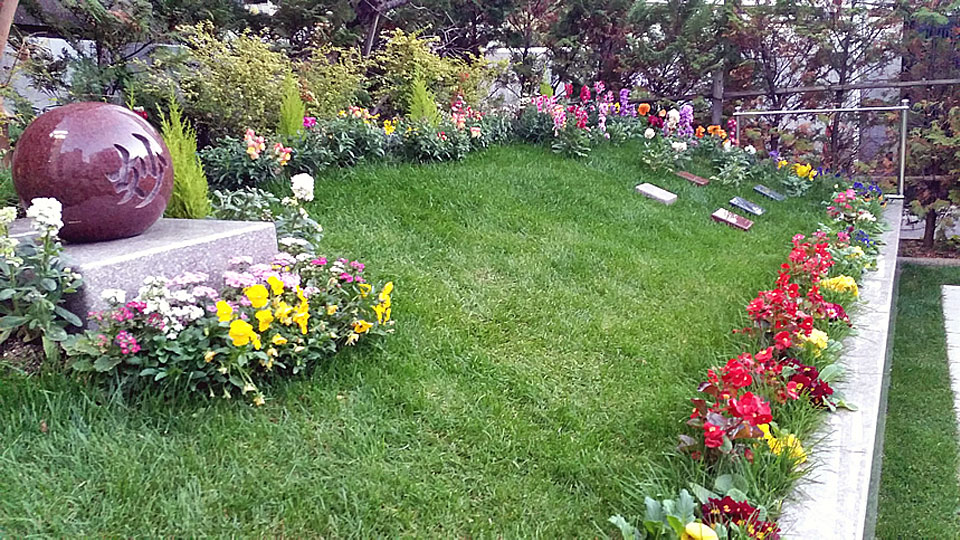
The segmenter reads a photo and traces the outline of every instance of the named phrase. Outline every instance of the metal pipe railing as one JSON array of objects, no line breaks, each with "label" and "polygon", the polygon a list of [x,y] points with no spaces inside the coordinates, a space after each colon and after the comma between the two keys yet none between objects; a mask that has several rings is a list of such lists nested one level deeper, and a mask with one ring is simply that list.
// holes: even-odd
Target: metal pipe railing
[{"label": "metal pipe railing", "polygon": [[[887,197],[891,199],[904,199],[904,188],[907,134],[907,114],[910,108],[909,99],[903,99],[899,106],[849,107],[814,109],[787,109],[767,111],[740,111],[734,112],[734,117],[801,114],[839,113],[852,112],[877,112],[900,111],[900,158],[898,182],[898,193]],[[739,144],[740,136],[740,122],[738,121],[735,127],[735,139]]]}]

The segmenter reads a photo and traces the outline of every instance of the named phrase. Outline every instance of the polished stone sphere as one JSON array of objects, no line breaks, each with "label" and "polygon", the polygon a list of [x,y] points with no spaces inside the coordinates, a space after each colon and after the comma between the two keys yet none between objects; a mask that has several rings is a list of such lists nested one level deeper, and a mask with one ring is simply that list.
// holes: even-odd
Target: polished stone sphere
[{"label": "polished stone sphere", "polygon": [[15,188],[22,205],[29,206],[31,200],[43,197],[55,198],[62,204],[64,226],[59,235],[68,242],[95,242],[131,237],[141,234],[161,217],[170,198],[173,186],[173,171],[170,154],[161,137],[147,121],[129,109],[111,104],[87,102],[71,104],[53,109],[36,118],[26,129],[17,142],[12,161],[12,172]]}]

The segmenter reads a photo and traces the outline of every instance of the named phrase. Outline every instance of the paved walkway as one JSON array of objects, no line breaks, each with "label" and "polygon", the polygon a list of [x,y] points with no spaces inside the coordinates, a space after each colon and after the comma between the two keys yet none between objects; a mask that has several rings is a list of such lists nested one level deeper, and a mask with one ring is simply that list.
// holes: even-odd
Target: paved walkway
[{"label": "paved walkway", "polygon": [[942,289],[942,295],[945,327],[946,333],[948,362],[952,388],[954,393],[954,406],[958,424],[960,426],[960,286],[950,286],[944,285]]}]

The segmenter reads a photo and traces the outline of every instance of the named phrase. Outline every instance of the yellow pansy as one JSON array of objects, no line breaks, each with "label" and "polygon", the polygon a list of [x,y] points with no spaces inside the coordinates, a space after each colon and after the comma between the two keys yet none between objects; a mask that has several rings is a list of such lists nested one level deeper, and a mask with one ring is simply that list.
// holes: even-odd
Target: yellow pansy
[{"label": "yellow pansy", "polygon": [[217,353],[214,351],[207,351],[204,355],[204,359],[206,363],[210,363],[213,360]]},{"label": "yellow pansy", "polygon": [[258,284],[244,289],[244,294],[250,301],[252,306],[256,309],[262,308],[267,304],[269,296],[267,289],[262,285]]},{"label": "yellow pansy", "polygon": [[232,339],[235,346],[240,347],[252,343],[258,351],[261,347],[261,342],[258,334],[253,331],[253,327],[245,321],[241,320],[235,320],[230,324],[229,337]]},{"label": "yellow pansy", "polygon": [[229,321],[233,318],[234,310],[232,306],[225,301],[221,300],[216,303],[217,315],[220,322],[225,322]]},{"label": "yellow pansy", "polygon": [[800,440],[794,434],[788,434],[780,438],[778,438],[772,435],[768,424],[762,424],[757,426],[763,432],[763,437],[771,451],[776,455],[781,455],[785,450],[789,452],[791,457],[796,464],[801,464],[807,461],[807,455],[803,448]]},{"label": "yellow pansy", "polygon": [[797,176],[801,178],[807,178],[810,174],[813,169],[811,165],[807,164],[802,165],[798,163],[794,165],[794,170]]},{"label": "yellow pansy", "polygon": [[712,528],[705,524],[696,522],[691,522],[685,526],[684,531],[681,537],[681,540],[718,540],[718,535]]},{"label": "yellow pansy", "polygon": [[816,357],[820,357],[823,349],[826,349],[829,343],[829,335],[818,329],[813,329],[809,336],[800,333],[799,336],[802,341],[813,346],[813,352]]},{"label": "yellow pansy", "polygon": [[278,277],[274,276],[269,276],[267,281],[274,295],[279,295],[283,293],[284,289],[284,285],[282,281]]},{"label": "yellow pansy", "polygon": [[327,305],[326,310],[327,315],[332,315],[336,313],[339,307],[335,304],[331,305]]},{"label": "yellow pansy", "polygon": [[855,279],[850,276],[842,275],[820,281],[820,287],[827,290],[843,293],[850,293],[855,297],[859,296],[859,290]]},{"label": "yellow pansy", "polygon": [[292,319],[300,328],[302,334],[307,334],[307,326],[310,315],[309,312],[309,305],[303,302],[296,310],[292,318]]},{"label": "yellow pansy", "polygon": [[277,306],[274,313],[275,318],[285,325],[289,325],[292,324],[292,319],[291,317],[294,311],[293,307],[282,301],[280,301]]},{"label": "yellow pansy", "polygon": [[273,314],[269,309],[259,310],[261,311],[256,312],[255,317],[259,323],[258,330],[262,332],[268,329],[271,323],[275,320]]},{"label": "yellow pansy", "polygon": [[354,332],[358,334],[362,334],[366,332],[373,326],[372,323],[366,321],[361,319],[362,320],[354,321],[353,326]]},{"label": "yellow pansy", "polygon": [[362,297],[366,298],[371,291],[372,289],[371,285],[367,283],[362,283],[358,284],[358,286],[359,290],[360,289]]},{"label": "yellow pansy", "polygon": [[777,162],[777,168],[778,170],[787,165],[788,165],[788,162],[785,160],[781,160]]},{"label": "yellow pansy", "polygon": [[271,341],[274,345],[281,346],[288,343],[288,340],[281,335],[279,334],[275,334],[272,339]]},{"label": "yellow pansy", "polygon": [[385,322],[384,318],[385,314],[388,309],[385,305],[381,303],[382,304],[377,304],[372,307],[377,316],[378,323],[382,324]]}]

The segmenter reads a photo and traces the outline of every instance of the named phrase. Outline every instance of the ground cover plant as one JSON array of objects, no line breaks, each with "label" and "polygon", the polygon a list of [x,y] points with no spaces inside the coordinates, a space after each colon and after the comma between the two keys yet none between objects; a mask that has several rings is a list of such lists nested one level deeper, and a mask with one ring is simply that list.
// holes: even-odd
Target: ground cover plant
[{"label": "ground cover plant", "polygon": [[[0,529],[10,534],[265,534],[578,536],[587,531],[614,531],[606,519],[612,511],[635,509],[637,477],[658,475],[664,497],[694,481],[717,488],[673,463],[664,469],[663,453],[672,453],[690,395],[707,368],[740,354],[742,343],[729,330],[748,325],[742,305],[773,280],[795,231],[813,230],[823,218],[822,192],[768,207],[768,213],[748,234],[710,222],[708,214],[737,194],[754,199],[749,185],[699,188],[667,173],[649,173],[642,163],[642,142],[596,148],[585,160],[569,160],[540,147],[508,146],[473,154],[461,163],[420,166],[368,165],[326,172],[316,179],[324,194],[306,207],[325,227],[324,250],[377,264],[370,278],[397,283],[394,318],[404,321],[391,339],[341,353],[301,379],[274,382],[267,402],[258,409],[176,395],[164,400],[148,395],[132,401],[104,398],[56,375],[6,379],[0,390],[0,478]],[[680,194],[680,203],[666,208],[632,193],[634,184],[649,180]],[[692,170],[708,177],[713,171],[706,161],[696,161]],[[287,182],[267,186],[284,196]]]},{"label": "ground cover plant", "polygon": [[879,514],[876,534],[878,538],[946,537],[960,529],[957,512],[960,501],[960,487],[955,479],[958,466],[957,430],[947,361],[941,286],[960,284],[960,268],[934,268],[906,265],[900,278],[897,314],[884,444],[883,466],[879,496]]}]

